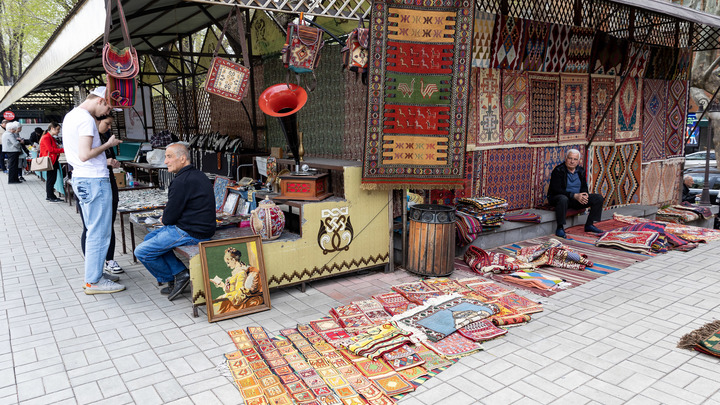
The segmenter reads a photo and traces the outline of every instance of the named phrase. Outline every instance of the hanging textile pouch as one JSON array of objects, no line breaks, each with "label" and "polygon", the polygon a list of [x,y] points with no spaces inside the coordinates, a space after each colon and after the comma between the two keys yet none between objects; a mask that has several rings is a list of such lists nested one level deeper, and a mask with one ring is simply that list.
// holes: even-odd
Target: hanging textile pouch
[{"label": "hanging textile pouch", "polygon": [[288,24],[286,41],[282,51],[282,59],[285,67],[289,69],[286,81],[289,82],[289,71],[295,72],[298,85],[299,83],[299,74],[304,73],[312,73],[315,83],[309,86],[308,90],[313,91],[317,83],[314,70],[318,66],[320,59],[320,52],[324,44],[323,39],[323,30],[305,25],[304,26],[302,16],[299,24],[292,23]]},{"label": "hanging textile pouch", "polygon": [[111,21],[111,6],[112,0],[107,0],[106,7],[107,12],[102,59],[103,66],[107,74],[113,77],[121,79],[127,79],[134,78],[139,72],[139,62],[137,53],[130,40],[127,24],[122,6],[121,1],[117,0],[118,11],[119,11],[123,37],[125,48],[117,48],[109,43],[109,37]]},{"label": "hanging textile pouch", "polygon": [[[206,78],[204,87],[207,92],[235,101],[242,101],[245,95],[248,86],[250,75],[249,65],[250,61],[246,41],[244,23],[239,11],[235,7],[227,17],[214,54],[213,59]],[[217,56],[229,21],[233,12],[236,12],[239,39],[242,50],[242,61],[244,65],[238,64]]]},{"label": "hanging textile pouch", "polygon": [[[344,68],[357,73],[363,73],[367,71],[369,59],[368,57],[369,37],[369,29],[359,26],[351,32],[347,38],[345,47],[341,51],[343,58],[343,66]],[[362,25],[362,19],[360,23]]]},{"label": "hanging textile pouch", "polygon": [[122,79],[107,75],[106,79],[107,81],[106,99],[108,104],[111,108],[132,108],[135,104],[137,89],[136,82],[136,78]]}]

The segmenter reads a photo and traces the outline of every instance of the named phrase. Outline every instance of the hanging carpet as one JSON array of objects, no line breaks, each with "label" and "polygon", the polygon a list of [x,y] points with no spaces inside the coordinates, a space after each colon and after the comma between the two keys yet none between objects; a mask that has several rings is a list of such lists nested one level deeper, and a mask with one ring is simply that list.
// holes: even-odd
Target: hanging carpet
[{"label": "hanging carpet", "polygon": [[525,27],[523,29],[523,39],[521,48],[524,53],[524,56],[521,70],[530,71],[543,71],[546,52],[546,48],[551,24],[539,21],[531,20],[524,20]]},{"label": "hanging carpet", "polygon": [[630,77],[640,78],[644,77],[646,68],[650,54],[650,51],[648,47],[636,42],[630,42],[629,51],[627,62],[629,68],[626,69]]},{"label": "hanging carpet", "polygon": [[489,13],[476,9],[475,12],[474,27],[473,31],[472,64],[473,67],[486,68],[490,67],[490,62],[492,58],[492,37],[496,18],[495,14]]},{"label": "hanging carpet", "polygon": [[589,73],[590,61],[595,31],[593,28],[580,27],[576,26],[571,26],[569,36],[569,45],[567,53],[567,62],[563,71],[569,73]]},{"label": "hanging carpet", "polygon": [[592,139],[593,143],[598,142],[611,142],[615,140],[616,120],[616,110],[612,106],[607,112],[605,118],[600,121],[611,102],[616,89],[617,82],[615,76],[595,75],[591,75],[590,104],[590,122],[588,136],[588,140],[595,132],[595,136]]},{"label": "hanging carpet", "polygon": [[569,46],[569,41],[570,27],[565,25],[557,24],[551,24],[547,43],[544,67],[544,71],[549,72],[563,72],[567,63],[567,54]]},{"label": "hanging carpet", "polygon": [[629,43],[627,40],[618,38],[602,31],[597,31],[593,43],[591,73],[609,75],[620,75],[623,71],[625,63],[625,57],[628,52]]},{"label": "hanging carpet", "polygon": [[642,178],[641,185],[640,204],[649,205],[657,205],[659,198],[659,188],[658,186],[662,180],[662,160],[648,163],[642,165]]},{"label": "hanging carpet", "polygon": [[620,91],[616,98],[617,110],[618,114],[617,119],[617,129],[615,139],[619,142],[632,141],[641,140],[640,126],[642,113],[642,108],[638,108],[642,99],[642,79],[630,77],[617,78],[620,82]]},{"label": "hanging carpet", "polygon": [[687,110],[687,101],[688,83],[686,80],[676,79],[667,82],[667,118],[665,122],[665,153],[667,158],[682,156],[684,151],[683,150],[684,138],[686,130],[685,126]]},{"label": "hanging carpet", "polygon": [[478,148],[499,145],[501,140],[501,128],[500,124],[501,116],[500,101],[501,71],[498,69],[473,69],[474,93],[474,99],[476,107],[474,118],[476,129],[476,137],[475,146]]},{"label": "hanging carpet", "polygon": [[528,73],[529,93],[529,133],[528,142],[531,144],[553,144],[557,143],[558,137],[558,124],[559,120],[558,103],[560,80],[559,75],[548,73]]},{"label": "hanging carpet", "polygon": [[477,196],[498,196],[507,200],[507,209],[518,209],[531,207],[532,203],[531,199],[533,195],[533,182],[528,180],[532,178],[534,157],[533,148],[523,147],[487,150],[479,152],[482,156],[478,169],[482,171],[479,179]]},{"label": "hanging carpet", "polygon": [[585,142],[587,135],[588,89],[589,84],[587,75],[575,74],[560,74],[560,95],[559,99],[560,109],[559,143],[576,142]]},{"label": "hanging carpet", "polygon": [[590,152],[590,164],[588,184],[591,192],[600,194],[604,196],[604,207],[611,207],[638,203],[640,199],[641,163],[640,151],[641,143],[630,143],[611,146],[592,146]]},{"label": "hanging carpet", "polygon": [[502,116],[503,126],[502,143],[507,145],[524,144],[526,145],[528,140],[528,105],[529,93],[527,72],[504,70],[502,72]]},{"label": "hanging carpet", "polygon": [[643,83],[643,112],[642,129],[643,145],[642,156],[643,162],[647,162],[664,159],[665,155],[666,106],[667,99],[667,86],[664,80],[645,79]]},{"label": "hanging carpet", "polygon": [[458,9],[455,1],[445,0],[428,7],[408,5],[399,0],[375,1],[372,6],[368,112],[363,169],[362,187],[366,189],[386,189],[407,187],[424,189],[461,187],[464,183],[465,143],[467,124],[472,25],[474,3],[464,0]]},{"label": "hanging carpet", "polygon": [[523,19],[505,15],[497,14],[496,19],[492,42],[493,59],[490,67],[511,70],[520,70],[524,53],[522,47],[522,41],[524,37],[524,32],[525,24]]}]

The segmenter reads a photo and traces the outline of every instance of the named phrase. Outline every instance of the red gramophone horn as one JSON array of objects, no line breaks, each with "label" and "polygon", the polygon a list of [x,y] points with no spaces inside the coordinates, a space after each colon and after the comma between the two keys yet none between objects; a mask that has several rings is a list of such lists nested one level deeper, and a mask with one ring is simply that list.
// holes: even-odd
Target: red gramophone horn
[{"label": "red gramophone horn", "polygon": [[299,139],[297,133],[297,124],[296,113],[307,103],[307,92],[301,87],[295,84],[280,83],[269,87],[261,93],[258,103],[261,110],[265,113],[278,119],[296,163],[296,171],[298,171],[300,163],[299,158]]}]

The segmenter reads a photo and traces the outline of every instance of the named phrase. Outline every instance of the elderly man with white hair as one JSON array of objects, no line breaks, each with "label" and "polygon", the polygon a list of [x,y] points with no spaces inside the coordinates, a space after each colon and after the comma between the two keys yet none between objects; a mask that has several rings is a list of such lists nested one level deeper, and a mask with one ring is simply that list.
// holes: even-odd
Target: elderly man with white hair
[{"label": "elderly man with white hair", "polygon": [[8,160],[7,168],[8,174],[8,184],[16,184],[21,182],[19,174],[19,157],[22,152],[20,137],[18,135],[23,125],[16,121],[6,124],[6,130],[2,137],[3,152],[4,152]]},{"label": "elderly man with white hair", "polygon": [[580,164],[580,152],[574,148],[567,151],[565,161],[554,168],[551,175],[548,191],[548,202],[555,207],[557,226],[555,234],[565,239],[566,235],[564,228],[568,208],[578,209],[590,207],[590,211],[584,228],[585,232],[601,233],[602,231],[592,224],[600,221],[604,199],[602,195],[588,193],[588,188],[585,169]]},{"label": "elderly man with white hair", "polygon": [[683,182],[682,201],[683,202],[695,203],[697,194],[690,191],[690,187],[693,187],[694,180],[692,176],[686,174],[683,178]]}]

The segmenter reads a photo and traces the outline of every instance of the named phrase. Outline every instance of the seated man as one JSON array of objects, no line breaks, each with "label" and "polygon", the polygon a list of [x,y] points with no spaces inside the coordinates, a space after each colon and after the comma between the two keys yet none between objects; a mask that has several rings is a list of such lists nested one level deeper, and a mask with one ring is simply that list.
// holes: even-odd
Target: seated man
[{"label": "seated man", "polygon": [[199,242],[208,240],[214,235],[216,227],[215,202],[213,187],[206,175],[191,165],[189,151],[184,144],[175,143],[168,146],[165,153],[165,162],[169,172],[177,174],[168,189],[168,201],[161,219],[164,226],[149,233],[144,240],[135,250],[136,257],[160,283],[168,283],[167,287],[161,290],[161,294],[168,294],[168,299],[172,301],[186,288],[190,280],[189,271],[173,252],[174,247],[198,244]]},{"label": "seated man", "polygon": [[690,192],[690,188],[694,182],[693,178],[689,175],[685,175],[683,178],[683,183],[682,202],[695,203],[697,194]]},{"label": "seated man", "polygon": [[565,162],[560,164],[553,169],[548,190],[548,202],[555,207],[557,226],[555,234],[560,237],[565,238],[564,226],[568,207],[577,209],[590,207],[590,212],[584,228],[585,232],[593,232],[597,233],[603,232],[592,224],[600,221],[604,197],[599,194],[589,194],[585,170],[580,164],[580,152],[575,149],[569,149],[566,154]]}]

